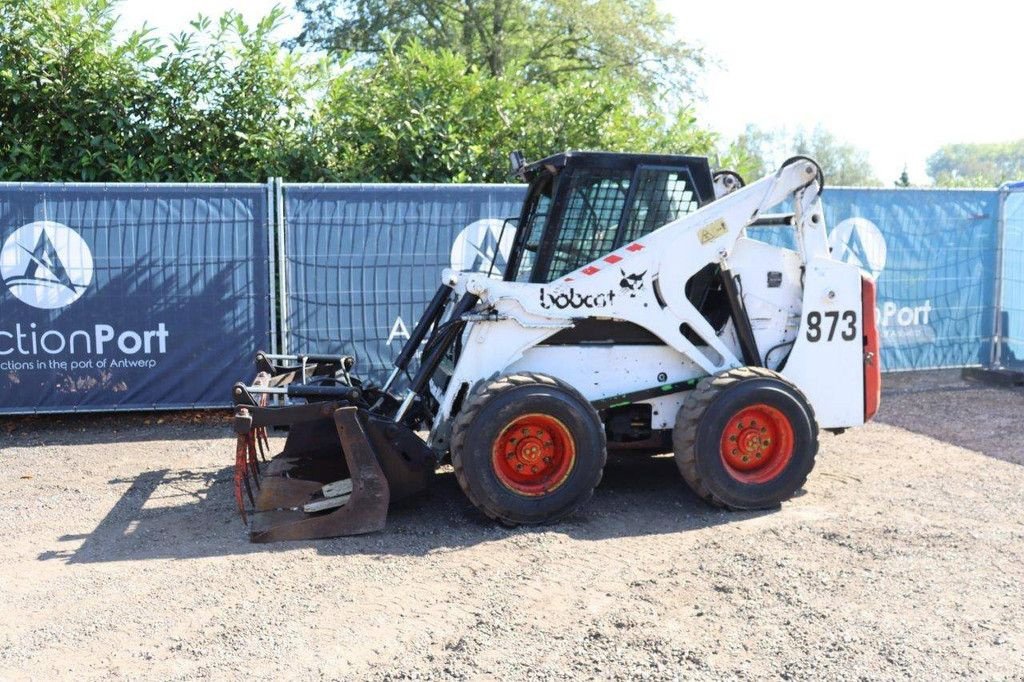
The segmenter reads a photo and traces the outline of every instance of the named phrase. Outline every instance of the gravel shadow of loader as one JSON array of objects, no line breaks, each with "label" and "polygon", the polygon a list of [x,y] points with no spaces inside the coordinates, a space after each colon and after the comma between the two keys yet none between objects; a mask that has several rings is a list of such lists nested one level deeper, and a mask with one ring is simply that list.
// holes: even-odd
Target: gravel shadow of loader
[{"label": "gravel shadow of loader", "polygon": [[634,455],[609,458],[604,479],[591,501],[576,514],[557,524],[509,529],[495,524],[478,512],[462,493],[452,471],[440,471],[429,491],[392,505],[387,528],[379,533],[322,540],[303,540],[267,545],[252,544],[241,531],[232,496],[232,470],[228,468],[202,471],[159,469],[144,472],[132,479],[113,479],[109,484],[129,487],[91,533],[58,537],[59,548],[41,553],[38,560],[62,560],[68,563],[98,563],[152,559],[184,559],[288,551],[309,546],[326,555],[423,555],[434,550],[454,550],[515,535],[538,533],[560,533],[576,539],[597,541],[611,538],[686,532],[725,523],[739,523],[773,511],[736,513],[712,508],[700,500],[682,483],[671,456],[639,457]]}]

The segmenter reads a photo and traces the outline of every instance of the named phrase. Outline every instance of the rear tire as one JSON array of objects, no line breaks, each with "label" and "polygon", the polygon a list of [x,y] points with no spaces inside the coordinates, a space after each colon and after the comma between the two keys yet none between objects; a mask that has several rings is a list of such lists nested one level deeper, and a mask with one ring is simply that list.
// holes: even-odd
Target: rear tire
[{"label": "rear tire", "polygon": [[698,496],[714,505],[743,510],[771,508],[790,498],[802,487],[813,468],[818,447],[818,429],[812,408],[800,390],[776,372],[756,367],[741,367],[702,380],[686,399],[677,416],[673,437],[676,463],[684,479]]},{"label": "rear tire", "polygon": [[545,375],[525,372],[500,377],[481,385],[469,396],[453,424],[451,456],[457,480],[470,501],[486,515],[507,525],[550,523],[570,515],[586,502],[601,479],[606,458],[606,443],[604,429],[598,414],[584,397],[564,382]]}]

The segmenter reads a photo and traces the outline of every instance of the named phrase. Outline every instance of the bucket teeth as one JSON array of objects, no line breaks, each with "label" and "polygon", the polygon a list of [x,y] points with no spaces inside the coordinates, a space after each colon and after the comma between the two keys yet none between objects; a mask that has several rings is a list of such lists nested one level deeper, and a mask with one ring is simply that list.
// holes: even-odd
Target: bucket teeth
[{"label": "bucket teeth", "polygon": [[257,435],[251,431],[246,438],[247,462],[247,468],[248,472],[251,476],[257,490],[260,488],[260,475],[259,462],[257,452]]},{"label": "bucket teeth", "polygon": [[234,471],[234,494],[237,507],[240,515],[244,523],[247,523],[247,518],[245,504],[242,493],[243,484],[249,493],[250,502],[254,503],[252,495],[248,485],[246,468],[247,446],[245,442],[245,436],[240,435],[237,439],[235,464]]},{"label": "bucket teeth", "polygon": [[[268,462],[269,444],[267,428],[263,426],[253,428],[253,437],[258,447],[260,460],[264,462]],[[269,396],[263,393],[259,399],[259,407],[267,407],[269,400]]]},{"label": "bucket teeth", "polygon": [[[235,498],[239,513],[243,521],[247,523],[247,517],[245,499],[247,497],[251,506],[255,507],[255,497],[253,493],[253,485],[258,491],[261,487],[260,478],[260,467],[258,458],[264,445],[260,444],[259,437],[253,430],[246,434],[237,436],[236,443],[236,452],[234,472],[234,488]],[[245,493],[243,498],[243,488]]]},{"label": "bucket teeth", "polygon": [[268,434],[266,427],[258,427],[254,429],[255,435],[255,439],[258,445],[259,457],[262,462],[268,462],[269,444]]}]

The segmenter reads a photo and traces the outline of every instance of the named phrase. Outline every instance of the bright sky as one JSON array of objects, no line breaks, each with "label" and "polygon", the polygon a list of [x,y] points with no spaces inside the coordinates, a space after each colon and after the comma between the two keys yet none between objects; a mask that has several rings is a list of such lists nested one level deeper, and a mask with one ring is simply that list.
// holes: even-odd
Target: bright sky
[{"label": "bright sky", "polygon": [[291,37],[301,30],[301,15],[292,9],[294,5],[293,0],[176,0],[157,2],[150,0],[119,0],[115,10],[121,17],[120,25],[124,29],[132,29],[140,26],[145,22],[162,34],[176,33],[190,29],[189,22],[200,13],[215,18],[230,10],[239,11],[251,25],[270,12],[274,6],[281,6],[290,12],[290,20],[281,27],[282,39]]},{"label": "bright sky", "polygon": [[1024,3],[1015,1],[869,0],[798,2],[791,0],[712,2],[660,1],[661,6],[674,12],[682,38],[699,40],[721,64],[720,70],[710,72],[704,80],[706,102],[698,106],[700,120],[729,137],[736,135],[749,121],[768,128],[823,125],[837,136],[868,151],[877,175],[885,182],[896,179],[906,163],[913,182],[925,182],[925,159],[944,144],[958,142],[995,142],[1024,138],[1024,90],[1019,79]]},{"label": "bright sky", "polygon": [[[906,164],[913,182],[925,182],[925,159],[943,144],[955,142],[996,142],[1024,138],[1024,93],[1014,58],[1019,55],[1024,23],[1024,3],[1015,1],[877,0],[828,1],[762,0],[702,1],[658,0],[660,6],[676,16],[679,35],[686,40],[700,43],[717,63],[701,82],[707,100],[697,103],[700,121],[731,139],[750,122],[767,129],[824,126],[840,138],[867,150],[880,180],[895,180]],[[146,0],[121,0],[122,26],[131,27],[146,21],[163,34],[183,30],[199,11],[214,16],[234,8],[253,21],[274,7],[276,0],[179,0],[157,3]],[[283,30],[284,38],[297,32],[302,23],[296,18]],[[290,0],[278,3],[291,8]]]}]

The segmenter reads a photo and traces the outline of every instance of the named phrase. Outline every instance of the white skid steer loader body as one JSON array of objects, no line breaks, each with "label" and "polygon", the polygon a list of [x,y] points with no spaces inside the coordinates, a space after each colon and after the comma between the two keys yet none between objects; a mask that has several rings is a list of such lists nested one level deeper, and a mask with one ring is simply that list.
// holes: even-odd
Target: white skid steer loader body
[{"label": "white skid steer loader body", "polygon": [[[686,296],[686,282],[708,264],[718,264],[740,277],[741,289],[759,355],[766,367],[777,370],[805,394],[822,428],[844,428],[865,422],[862,275],[857,267],[831,259],[815,163],[796,160],[775,174],[731,193],[550,283],[524,283],[495,280],[481,273],[445,271],[443,279],[459,293],[475,294],[488,312],[469,317],[462,353],[444,392],[436,396],[440,404],[429,443],[435,448],[445,448],[455,399],[481,382],[509,372],[533,371],[562,379],[590,401],[715,374],[745,365],[737,332],[731,320],[717,332]],[[630,322],[658,336],[665,346],[540,345],[545,339],[585,318]],[[793,225],[775,228],[795,230],[796,252],[746,238],[746,230],[763,212],[792,199]],[[670,429],[686,394],[677,393],[641,401],[652,404],[652,429]],[[703,345],[694,345],[686,336],[702,339]]]},{"label": "white skid steer loader body", "polygon": [[[818,164],[802,156],[789,160],[776,174],[746,187],[729,171],[712,175],[705,158],[664,155],[564,152],[519,169],[529,185],[503,281],[478,273],[448,271],[395,361],[390,380],[382,387],[355,376],[353,356],[256,354],[256,379],[234,385],[234,495],[243,519],[251,512],[250,538],[260,542],[354,535],[383,529],[390,504],[424,489],[446,455],[467,498],[488,517],[508,525],[550,523],[570,515],[586,503],[601,480],[609,449],[650,455],[671,450],[682,478],[700,499],[731,509],[765,509],[789,499],[803,486],[814,465],[820,430],[860,425],[877,411],[880,392],[874,282],[852,265],[832,260],[820,198],[824,180]],[[747,228],[793,230],[795,249],[751,238]],[[289,429],[283,450],[264,464],[271,426]],[[421,355],[414,375],[408,370],[419,349]],[[785,213],[765,213],[785,202]],[[604,249],[611,250],[568,273]],[[430,426],[428,443],[418,434]]]}]

